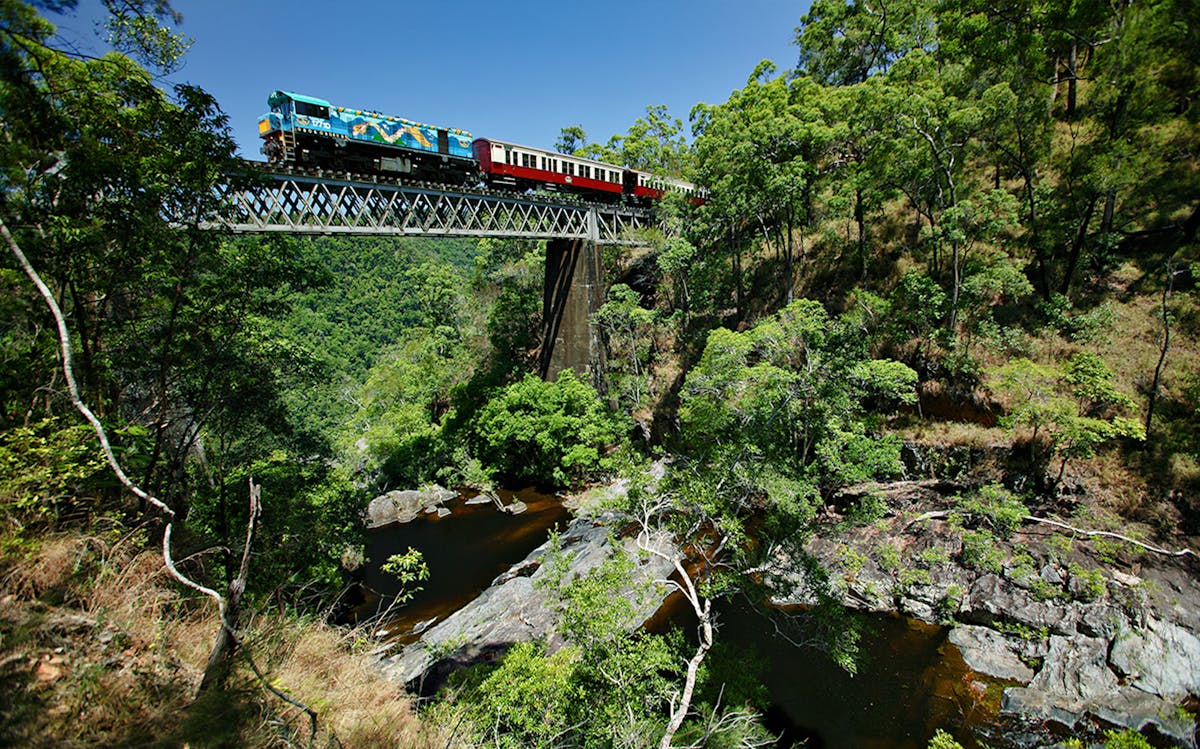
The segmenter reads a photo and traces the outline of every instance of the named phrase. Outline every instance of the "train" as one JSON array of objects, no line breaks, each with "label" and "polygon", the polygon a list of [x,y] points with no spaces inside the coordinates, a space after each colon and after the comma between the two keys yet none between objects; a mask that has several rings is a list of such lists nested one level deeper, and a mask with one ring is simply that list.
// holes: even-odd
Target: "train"
[{"label": "train", "polygon": [[341,170],[348,172],[455,185],[482,184],[489,188],[518,191],[549,190],[577,195],[590,200],[648,205],[670,193],[682,194],[694,203],[703,203],[707,192],[687,181],[598,161],[488,138],[475,138],[466,130],[438,126],[367,110],[341,107],[319,98],[278,90],[268,96],[269,111],[258,122],[263,152],[271,164]]}]

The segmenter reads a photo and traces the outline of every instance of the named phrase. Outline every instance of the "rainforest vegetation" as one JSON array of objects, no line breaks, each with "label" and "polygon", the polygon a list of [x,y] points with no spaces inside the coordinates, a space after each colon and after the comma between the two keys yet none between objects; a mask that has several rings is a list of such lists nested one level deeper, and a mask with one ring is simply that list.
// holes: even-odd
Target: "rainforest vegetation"
[{"label": "rainforest vegetation", "polygon": [[[95,60],[56,46],[53,19],[76,9],[73,0],[0,0],[0,612],[0,744],[37,746],[757,746],[772,740],[761,717],[770,700],[714,620],[713,602],[736,595],[768,601],[779,558],[827,576],[804,550],[822,516],[867,524],[880,515],[877,497],[848,489],[904,477],[903,446],[1005,446],[1029,465],[1020,485],[972,487],[955,511],[979,522],[961,531],[964,566],[999,566],[999,541],[1032,513],[1194,554],[1200,529],[1200,242],[1200,5],[1186,0],[1067,2],[1060,0],[817,0],[796,24],[796,59],[761,63],[725,102],[696,105],[685,122],[658,105],[610,140],[592,143],[581,126],[564,127],[559,150],[692,179],[710,190],[705,205],[664,201],[663,227],[629,248],[603,248],[606,300],[591,319],[605,339],[606,371],[538,378],[545,246],[533,241],[238,237],[200,227],[221,209],[216,184],[249,180],[218,102],[196,86],[158,87],[188,48],[166,0],[105,0],[113,52]],[[638,529],[684,540],[693,564],[677,567],[697,627],[663,635],[640,632],[620,589],[632,561],[617,559],[588,577],[559,574],[555,598],[565,647],[518,644],[498,663],[472,668],[423,706],[371,669],[369,634],[334,623],[345,575],[363,562],[362,511],[375,494],[432,484],[488,490],[532,484],[564,493],[624,477],[630,490],[611,510]],[[821,592],[795,626],[844,669],[855,669],[857,625],[838,600]],[[1090,737],[1108,747],[1149,745],[1134,733]],[[393,568],[425,586],[414,559]],[[667,463],[662,481],[649,481],[654,460]],[[956,745],[940,731],[930,746]]]}]

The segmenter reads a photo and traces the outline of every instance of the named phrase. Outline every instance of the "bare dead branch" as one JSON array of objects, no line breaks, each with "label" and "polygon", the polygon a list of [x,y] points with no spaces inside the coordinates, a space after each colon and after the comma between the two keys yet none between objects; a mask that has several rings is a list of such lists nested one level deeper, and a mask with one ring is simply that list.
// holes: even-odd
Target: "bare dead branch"
[{"label": "bare dead branch", "polygon": [[104,427],[88,406],[82,401],[73,371],[72,348],[66,322],[59,306],[52,293],[24,254],[3,220],[0,220],[0,232],[24,271],[38,289],[54,317],[58,332],[63,369],[71,401],[91,425],[96,433],[110,467],[124,486],[135,495],[154,506],[169,518],[174,518],[175,512],[160,500],[133,484],[117,461]]},{"label": "bare dead branch", "polygon": [[1189,555],[1200,558],[1200,554],[1191,549],[1170,550],[1148,544],[1124,535],[1112,532],[1082,529],[1065,523],[1049,519],[1028,515],[1022,519],[1029,522],[1044,524],[1067,530],[1088,537],[1104,537],[1117,539],[1158,554],[1175,557]]}]

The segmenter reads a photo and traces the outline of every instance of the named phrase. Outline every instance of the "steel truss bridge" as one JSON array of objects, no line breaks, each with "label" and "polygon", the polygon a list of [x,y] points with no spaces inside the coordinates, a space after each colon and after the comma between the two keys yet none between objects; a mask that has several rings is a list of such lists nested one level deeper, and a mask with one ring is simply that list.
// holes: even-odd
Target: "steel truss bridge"
[{"label": "steel truss bridge", "polygon": [[218,188],[227,205],[220,220],[205,223],[202,228],[223,229],[236,233],[277,233],[323,235],[426,236],[582,240],[598,244],[644,245],[638,232],[657,226],[653,211],[626,206],[580,202],[570,195],[523,194],[418,183],[399,184],[353,175],[266,169],[254,163],[256,174],[249,180],[232,180]]}]

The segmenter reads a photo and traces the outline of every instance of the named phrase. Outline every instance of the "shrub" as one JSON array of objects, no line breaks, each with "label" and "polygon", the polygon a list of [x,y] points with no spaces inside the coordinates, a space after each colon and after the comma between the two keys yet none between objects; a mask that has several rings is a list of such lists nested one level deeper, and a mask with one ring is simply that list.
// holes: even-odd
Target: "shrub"
[{"label": "shrub", "polygon": [[471,424],[472,437],[477,445],[477,455],[492,471],[514,479],[561,486],[584,479],[588,474],[603,467],[602,451],[620,439],[622,432],[619,422],[604,407],[594,389],[567,369],[552,383],[531,375],[502,389],[481,408]]},{"label": "shrub", "polygon": [[67,426],[52,418],[25,426],[19,426],[0,434],[0,508],[25,520],[49,520],[69,513],[70,506],[79,504],[83,497],[96,495],[105,479],[111,480],[107,465],[91,427],[85,424]]},{"label": "shrub", "polygon": [[962,745],[958,742],[949,734],[939,728],[927,745],[927,749],[963,749]]},{"label": "shrub", "polygon": [[1017,529],[1029,512],[1025,505],[1015,496],[1003,487],[996,485],[984,485],[973,495],[965,499],[960,499],[959,512],[970,516],[992,527],[1000,537],[1007,538]]},{"label": "shrub", "polygon": [[979,570],[984,570],[998,574],[1003,570],[1004,553],[997,547],[995,537],[988,530],[968,531],[964,533],[961,560],[964,566]]}]

